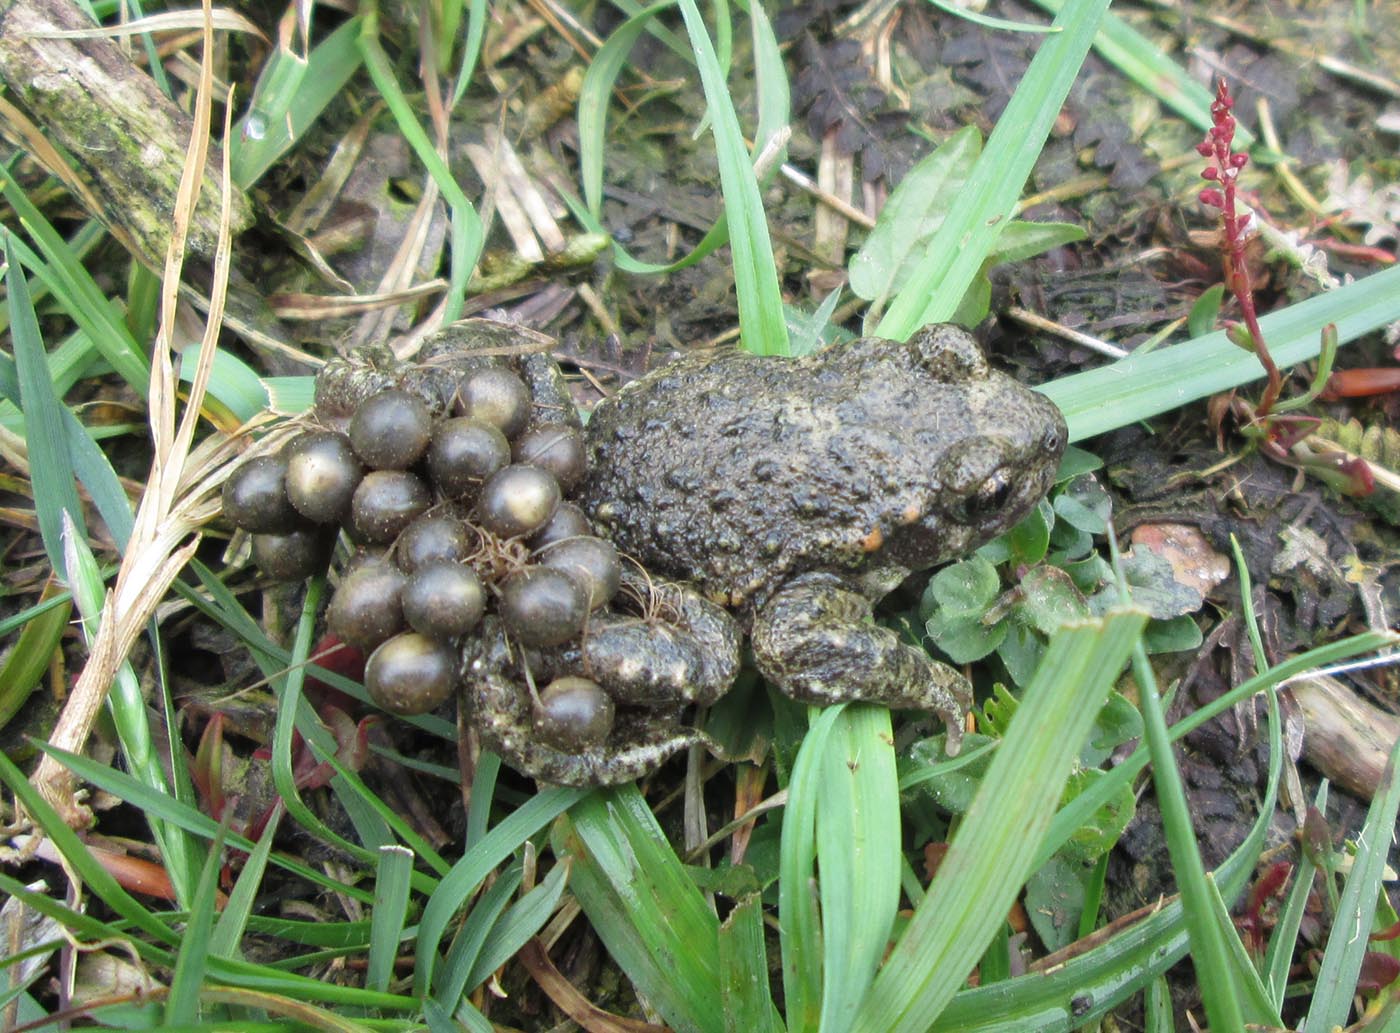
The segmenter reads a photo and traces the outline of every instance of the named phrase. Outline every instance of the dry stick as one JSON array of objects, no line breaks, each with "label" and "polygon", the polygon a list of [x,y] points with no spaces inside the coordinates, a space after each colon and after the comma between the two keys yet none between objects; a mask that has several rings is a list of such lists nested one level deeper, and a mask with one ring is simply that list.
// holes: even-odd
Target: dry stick
[{"label": "dry stick", "polygon": [[[93,29],[93,22],[68,0],[0,0],[0,78],[18,107],[46,130],[65,155],[64,164],[49,170],[69,183],[81,178],[91,189],[76,194],[92,216],[102,221],[142,262],[159,269],[169,248],[171,217],[183,163],[181,140],[188,137],[192,121],[161,93],[149,76],[134,67],[113,40],[51,38],[52,32]],[[188,236],[191,247],[202,256],[213,255],[218,237],[220,178],[215,168],[206,175],[206,198],[191,218]],[[253,209],[241,191],[232,194],[229,220],[236,234],[252,225]]]}]

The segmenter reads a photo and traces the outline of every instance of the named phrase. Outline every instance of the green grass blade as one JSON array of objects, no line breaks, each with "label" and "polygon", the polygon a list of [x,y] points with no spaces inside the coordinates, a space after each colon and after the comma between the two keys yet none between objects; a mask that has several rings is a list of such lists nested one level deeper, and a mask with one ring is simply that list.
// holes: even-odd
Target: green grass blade
[{"label": "green grass blade", "polygon": [[4,728],[28,699],[48,670],[54,651],[60,647],[71,611],[71,596],[59,592],[51,581],[44,589],[44,599],[55,598],[58,604],[33,615],[25,624],[8,656],[0,664],[0,729]]},{"label": "green grass blade", "polygon": [[1367,813],[1366,821],[1356,841],[1356,853],[1342,893],[1317,975],[1305,1026],[1310,1030],[1331,1030],[1346,1024],[1364,958],[1371,945],[1369,939],[1379,894],[1385,892],[1384,881],[1388,851],[1393,839],[1400,802],[1400,779],[1396,776],[1400,763],[1400,741],[1393,748]]},{"label": "green grass blade", "polygon": [[508,905],[522,881],[523,873],[521,865],[517,863],[498,875],[490,887],[481,894],[463,923],[438,973],[439,986],[432,998],[450,1012],[455,1011],[464,996],[472,987],[469,978],[488,934]]},{"label": "green grass blade", "polygon": [[4,167],[0,165],[0,190],[41,252],[42,258],[15,239],[14,243],[20,260],[46,284],[64,310],[83,330],[116,372],[140,398],[147,397],[149,386],[149,360],[116,309],[89,274],[78,256],[32,203]]},{"label": "green grass blade", "polygon": [[822,927],[815,882],[821,760],[827,753],[835,724],[844,706],[822,709],[803,739],[788,786],[789,798],[782,819],[779,865],[779,926],[787,1025],[791,1033],[803,1033],[818,1029],[821,1012],[823,952],[822,947]]},{"label": "green grass blade", "polygon": [[540,884],[527,893],[490,926],[467,978],[466,988],[469,992],[483,983],[498,969],[508,963],[533,936],[537,935],[549,920],[564,891],[570,866],[562,863],[556,866]]},{"label": "green grass blade", "polygon": [[84,844],[5,755],[0,752],[0,778],[10,789],[35,823],[52,842],[91,891],[119,916],[157,940],[171,946],[178,945],[180,939],[167,924],[144,907],[115,880],[95,859]]},{"label": "green grass blade", "polygon": [[[60,759],[64,765],[85,781],[113,795],[144,812],[201,837],[212,839],[217,834],[218,824],[214,819],[166,794],[145,785],[131,776],[84,756],[68,752],[37,741],[35,747]],[[273,854],[270,859],[273,864],[332,893],[343,894],[364,903],[372,903],[373,896],[369,892],[331,878],[316,869],[280,854]],[[245,851],[254,851],[258,844],[236,833],[229,833],[227,840],[230,845]]]},{"label": "green grass blade", "polygon": [[1243,1029],[1244,1019],[1237,986],[1233,985],[1226,941],[1215,915],[1203,863],[1198,849],[1180,774],[1172,754],[1161,699],[1157,692],[1155,677],[1143,646],[1139,642],[1133,651],[1134,673],[1138,682],[1146,742],[1153,759],[1153,783],[1161,814],[1173,871],[1180,891],[1191,944],[1193,967],[1212,1029]]},{"label": "green grass blade", "polygon": [[[1126,358],[1107,366],[1062,378],[1040,388],[1065,412],[1072,440],[1079,440],[1180,407],[1186,403],[1260,379],[1265,375],[1256,357],[1229,342],[1222,331],[1179,344]],[[1259,320],[1276,363],[1284,369],[1315,357],[1319,352],[1321,331],[1329,322],[1337,325],[1339,341],[1345,344],[1400,317],[1400,267],[1395,267],[1264,316]]]},{"label": "green grass blade", "polygon": [[304,58],[280,45],[263,67],[247,113],[238,121],[229,143],[231,178],[236,186],[246,189],[258,181],[267,170],[300,139],[325,108],[342,90],[360,66],[361,58],[356,43],[361,21],[353,17],[327,36]]},{"label": "green grass blade", "polygon": [[491,872],[526,840],[583,797],[586,791],[562,787],[553,787],[537,794],[503,820],[477,843],[471,846],[429,897],[418,930],[414,991],[420,997],[427,996],[436,964],[438,947],[452,919]]},{"label": "green grass blade", "polygon": [[783,1033],[785,1028],[772,1000],[764,932],[762,899],[757,893],[739,900],[719,928],[718,951],[725,1033]]},{"label": "green grass blade", "polygon": [[239,946],[248,923],[266,868],[271,849],[283,812],[279,807],[268,822],[255,848],[247,857],[237,880],[210,936],[209,953],[213,957],[234,958],[239,957]]},{"label": "green grass blade", "polygon": [[844,709],[833,727],[832,742],[821,754],[816,826],[822,924],[823,988],[820,1029],[826,1031],[847,1030],[874,979],[888,942],[900,899],[900,819],[898,786],[889,710],[882,706],[851,706]]},{"label": "green grass blade", "polygon": [[1068,623],[1056,631],[962,824],[954,835],[939,873],[891,952],[852,1028],[865,1033],[911,1033],[928,1029],[977,962],[1029,874],[1033,846],[1044,837],[1070,769],[1098,711],[1146,623],[1145,612],[1117,608],[1098,620]]},{"label": "green grass blade", "polygon": [[381,846],[375,881],[375,893],[367,967],[366,984],[369,989],[387,992],[394,970],[394,963],[398,955],[407,914],[414,857],[412,852],[403,846]]},{"label": "green grass blade", "polygon": [[746,349],[757,354],[789,354],[789,346],[780,288],[760,192],[721,67],[695,0],[679,0],[707,101],[718,158],[721,183],[729,229],[742,341]]},{"label": "green grass blade", "polygon": [[902,341],[920,327],[952,317],[1016,208],[1019,196],[1090,46],[1109,0],[1072,0],[1054,21],[1055,31],[1043,41],[975,165],[961,203],[953,208],[930,243],[926,257],[916,268],[876,328],[877,335]]},{"label": "green grass blade", "polygon": [[[242,360],[223,349],[217,349],[213,358],[209,381],[212,390],[216,390],[216,398],[241,422],[247,422],[269,405],[267,388],[258,374]],[[192,382],[203,342],[196,342],[184,351],[179,375],[183,382]]]},{"label": "green grass blade", "polygon": [[215,911],[224,836],[222,827],[208,852],[192,901],[193,905],[185,927],[170,984],[164,1012],[165,1023],[169,1025],[195,1024],[200,1020],[200,995],[207,971],[206,962],[209,955],[210,937]]},{"label": "green grass blade", "polygon": [[[1270,938],[1265,958],[1264,970],[1272,1002],[1276,1009],[1281,1008],[1285,997],[1292,960],[1298,944],[1298,936],[1317,872],[1317,866],[1306,851],[1300,851],[1293,875],[1293,883],[1283,908]],[[1325,813],[1329,784],[1324,780],[1318,790],[1313,806],[1321,813]]]},{"label": "green grass blade", "polygon": [[[173,796],[152,732],[146,701],[134,669],[129,661],[121,661],[107,690],[107,708],[117,732],[128,767],[135,777],[160,795]],[[86,642],[90,645],[97,638],[107,591],[100,570],[85,538],[64,514],[64,567],[77,605]],[[162,860],[179,902],[186,908],[190,907],[197,874],[200,866],[198,844],[179,829],[148,813],[147,820],[161,851]]]},{"label": "green grass blade", "polygon": [[[478,213],[461,189],[446,163],[434,147],[419,122],[418,117],[399,86],[392,67],[378,40],[378,13],[372,8],[364,15],[356,41],[367,70],[393,116],[400,131],[441,192],[452,211],[454,282],[462,268],[469,270],[475,266],[484,242],[484,233]],[[457,264],[459,251],[461,266]]]},{"label": "green grass blade", "polygon": [[54,570],[64,570],[63,530],[65,512],[86,540],[87,535],[82,507],[67,456],[67,428],[61,414],[65,407],[54,392],[38,322],[29,298],[28,286],[10,234],[6,233],[7,297],[13,347],[26,428],[35,507],[45,549]]},{"label": "green grass blade", "polygon": [[718,974],[718,920],[672,850],[647,803],[634,784],[594,792],[575,805],[568,818],[556,823],[552,842],[557,856],[572,858],[571,888],[603,943],[624,973],[677,1033],[723,1033],[724,1022],[716,1006],[721,996]]},{"label": "green grass blade", "polygon": [[[1214,98],[1213,93],[1194,79],[1164,52],[1159,44],[1140,33],[1127,22],[1110,11],[1103,16],[1092,46],[1104,59],[1203,132],[1211,126],[1210,106]],[[1066,0],[1033,0],[1040,6],[1053,14],[1059,14]],[[1236,129],[1236,141],[1246,146],[1253,144],[1254,137],[1242,125]]]}]

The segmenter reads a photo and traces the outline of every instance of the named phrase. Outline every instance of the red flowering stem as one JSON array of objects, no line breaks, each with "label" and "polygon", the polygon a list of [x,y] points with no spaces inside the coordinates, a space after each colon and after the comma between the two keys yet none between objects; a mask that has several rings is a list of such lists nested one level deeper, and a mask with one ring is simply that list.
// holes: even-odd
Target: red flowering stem
[{"label": "red flowering stem", "polygon": [[1199,196],[1201,202],[1222,212],[1224,226],[1223,259],[1225,284],[1237,300],[1254,350],[1265,370],[1268,378],[1265,390],[1256,408],[1256,417],[1270,413],[1282,390],[1282,378],[1268,351],[1258,320],[1245,255],[1245,230],[1251,218],[1250,214],[1239,215],[1236,211],[1237,181],[1239,173],[1248,163],[1248,154],[1232,152],[1232,144],[1236,129],[1236,121],[1232,113],[1234,102],[1224,78],[1219,81],[1217,95],[1211,106],[1213,125],[1197,151],[1212,162],[1202,171],[1202,177],[1220,185],[1202,190]]}]

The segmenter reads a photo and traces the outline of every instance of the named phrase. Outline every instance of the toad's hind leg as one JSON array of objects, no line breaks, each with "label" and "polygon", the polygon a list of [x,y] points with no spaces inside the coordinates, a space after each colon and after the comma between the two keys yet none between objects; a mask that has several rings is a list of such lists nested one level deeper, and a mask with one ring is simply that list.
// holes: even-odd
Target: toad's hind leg
[{"label": "toad's hind leg", "polygon": [[893,631],[871,623],[872,605],[867,598],[842,586],[836,579],[822,574],[797,580],[781,589],[755,613],[751,640],[758,669],[770,681],[795,700],[823,705],[851,701],[884,703],[890,707],[920,709],[938,714],[946,722],[948,754],[955,754],[959,748],[964,717],[972,702],[971,685],[960,673],[901,640]]}]

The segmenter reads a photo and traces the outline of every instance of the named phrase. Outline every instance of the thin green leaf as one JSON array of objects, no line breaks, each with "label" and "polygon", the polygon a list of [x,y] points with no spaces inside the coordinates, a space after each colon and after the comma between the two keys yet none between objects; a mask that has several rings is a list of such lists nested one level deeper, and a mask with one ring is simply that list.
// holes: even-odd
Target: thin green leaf
[{"label": "thin green leaf", "polygon": [[586,791],[562,787],[552,787],[537,794],[502,821],[466,852],[430,895],[419,923],[414,987],[417,995],[425,997],[432,982],[439,944],[451,920],[490,873],[526,840],[583,797]]},{"label": "thin green leaf", "polygon": [[356,43],[361,21],[352,18],[334,30],[304,58],[288,48],[279,46],[263,67],[248,110],[238,122],[229,144],[232,181],[240,188],[250,187],[304,135],[328,104],[338,96],[362,62]]},{"label": "thin green leaf", "polygon": [[1147,620],[1145,612],[1115,609],[1099,620],[1068,623],[1055,633],[979,789],[972,806],[955,833],[937,877],[892,950],[852,1028],[866,1032],[901,1033],[926,1030],[951,999],[984,950],[1031,871],[1032,846],[1043,839],[1071,766],[1101,706]]},{"label": "thin green leaf", "polygon": [[[1214,96],[1165,52],[1159,43],[1145,36],[1117,15],[1109,12],[1104,15],[1092,46],[1107,61],[1203,132],[1212,126],[1210,107]],[[1066,0],[1034,0],[1044,9],[1058,15]],[[1254,137],[1244,126],[1237,126],[1236,140],[1247,146],[1252,145]]]},{"label": "thin green leaf", "polygon": [[49,670],[50,662],[64,635],[71,610],[71,596],[58,590],[52,581],[44,590],[44,600],[53,599],[57,604],[32,615],[25,625],[8,656],[0,662],[0,728],[4,728],[28,699],[42,678]]},{"label": "thin green leaf", "polygon": [[817,1030],[821,1014],[822,986],[822,928],[815,883],[821,759],[825,754],[843,705],[822,709],[803,739],[788,786],[788,803],[783,813],[779,863],[779,927],[787,1026],[794,1033]]},{"label": "thin green leaf", "polygon": [[[1264,969],[1273,1006],[1280,1010],[1284,1000],[1293,957],[1298,943],[1298,936],[1312,890],[1317,867],[1306,851],[1300,851],[1288,896],[1269,941],[1265,959]],[[1319,787],[1313,806],[1321,813],[1325,813],[1329,787],[1325,779]]]},{"label": "thin green leaf", "polygon": [[1052,28],[1043,25],[1033,24],[992,17],[958,5],[947,0],[929,0],[931,5],[948,14],[992,30],[1040,34],[1052,32]]},{"label": "thin green leaf", "polygon": [[772,999],[764,933],[762,898],[757,893],[739,899],[719,929],[718,951],[725,1033],[782,1033],[785,1028]]},{"label": "thin green leaf", "polygon": [[218,891],[218,882],[226,824],[216,836],[206,858],[192,901],[192,908],[184,931],[171,980],[164,1011],[165,1022],[170,1025],[193,1024],[200,1020],[200,993],[206,977],[206,967]]},{"label": "thin green leaf", "polygon": [[[1221,331],[1183,343],[1128,357],[1110,365],[1063,378],[1040,388],[1065,413],[1072,440],[1079,440],[1178,408],[1189,402],[1261,379],[1265,375],[1256,358],[1229,342]],[[1273,357],[1281,369],[1304,362],[1319,354],[1322,328],[1335,322],[1340,342],[1350,342],[1400,317],[1400,267],[1395,267],[1264,316],[1259,320]]]},{"label": "thin green leaf", "polygon": [[[98,788],[111,793],[135,808],[194,834],[212,839],[220,826],[212,818],[185,804],[138,781],[131,776],[81,755],[69,753],[43,742],[36,742],[37,748],[56,757],[80,778]],[[331,878],[316,869],[280,854],[272,854],[271,862],[289,872],[333,893],[342,894],[365,904],[374,898],[370,892]],[[228,837],[229,845],[251,852],[258,846],[253,841],[231,832]]]},{"label": "thin green leaf", "polygon": [[789,347],[780,288],[762,201],[724,75],[695,0],[679,0],[696,60],[713,127],[726,215],[728,219],[742,341],[746,349],[757,354],[789,354]]},{"label": "thin green leaf", "polygon": [[823,988],[820,1028],[825,1031],[847,1030],[871,986],[889,940],[900,898],[900,811],[892,732],[888,708],[881,706],[851,706],[844,709],[833,727],[832,742],[821,754],[816,828],[822,926]]},{"label": "thin green leaf", "polygon": [[263,879],[271,849],[283,812],[281,808],[276,808],[255,848],[246,858],[237,880],[210,936],[209,954],[216,957],[233,958],[239,957],[239,946],[248,923]]},{"label": "thin green leaf", "polygon": [[1023,187],[1082,64],[1109,0],[1076,0],[1065,7],[1053,24],[1056,31],[1046,37],[1003,113],[971,175],[969,188],[931,241],[927,254],[875,330],[877,335],[902,341],[923,325],[943,320],[955,312],[1014,211]]},{"label": "thin green leaf", "polygon": [[571,885],[575,895],[610,954],[642,994],[677,1033],[723,1033],[723,1020],[715,1005],[721,995],[718,974],[718,921],[666,840],[649,806],[634,784],[594,792],[575,805],[568,818],[556,823],[553,838],[555,854],[573,859]]},{"label": "thin green leaf", "polygon": [[27,432],[27,442],[36,513],[46,552],[53,570],[64,570],[62,535],[66,512],[86,539],[83,511],[67,456],[67,427],[61,415],[65,408],[53,391],[42,336],[29,298],[28,284],[18,260],[12,236],[6,232],[7,295],[12,341]]},{"label": "thin green leaf", "polygon": [[413,853],[403,846],[381,846],[375,881],[375,892],[366,980],[366,984],[371,990],[387,991],[391,980],[403,933],[410,893]]},{"label": "thin green leaf", "polygon": [[91,891],[119,916],[159,941],[172,946],[178,945],[180,939],[167,924],[144,907],[120,885],[92,855],[85,845],[5,755],[0,752],[0,778],[10,789],[33,821],[52,842]]},{"label": "thin green leaf", "polygon": [[522,881],[523,869],[517,862],[500,874],[474,904],[462,925],[438,973],[438,987],[432,997],[449,1011],[453,1011],[473,987],[470,976],[488,934],[506,908]]},{"label": "thin green leaf", "polygon": [[981,134],[974,125],[958,130],[905,174],[884,204],[874,228],[848,264],[851,291],[872,303],[872,312],[882,311],[888,298],[900,289],[909,279],[937,231],[959,199],[982,147]]},{"label": "thin green leaf", "polygon": [[492,974],[511,960],[531,938],[538,934],[549,920],[562,896],[571,866],[566,862],[555,867],[542,882],[509,908],[499,920],[491,925],[467,979],[466,988],[469,992],[486,981]]},{"label": "thin green leaf", "polygon": [[[223,349],[215,351],[210,374],[210,391],[240,422],[246,422],[266,408],[269,402],[268,391],[261,378],[253,369],[236,356]],[[202,342],[196,342],[187,349],[181,358],[180,377],[183,382],[191,382],[198,363]]]},{"label": "thin green leaf", "polygon": [[1305,1025],[1308,1030],[1330,1030],[1345,1025],[1357,987],[1358,978],[1365,955],[1370,948],[1369,938],[1379,894],[1384,892],[1385,867],[1400,808],[1400,742],[1396,742],[1390,754],[1380,782],[1370,804],[1365,823],[1356,841],[1356,850],[1317,975]]}]

